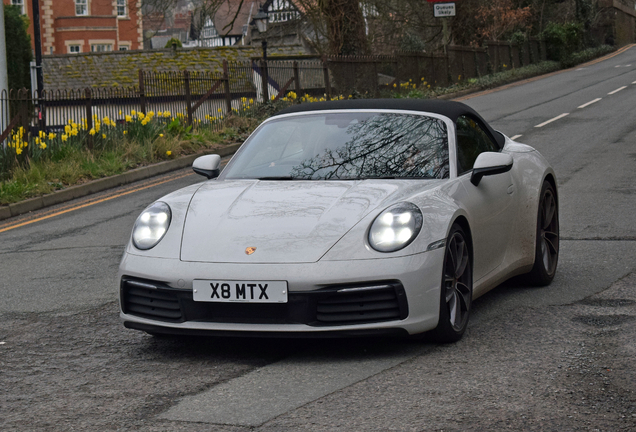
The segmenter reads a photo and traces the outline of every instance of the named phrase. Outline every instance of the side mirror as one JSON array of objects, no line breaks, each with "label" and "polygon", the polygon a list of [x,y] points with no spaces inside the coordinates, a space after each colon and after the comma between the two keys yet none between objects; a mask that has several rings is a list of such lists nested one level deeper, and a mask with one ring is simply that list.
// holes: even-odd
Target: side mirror
[{"label": "side mirror", "polygon": [[221,157],[216,154],[212,154],[199,157],[194,161],[192,167],[194,172],[198,174],[202,175],[210,179],[218,177],[220,173],[220,167]]},{"label": "side mirror", "polygon": [[513,165],[513,160],[510,154],[494,152],[482,152],[477,158],[474,164],[470,181],[473,185],[478,186],[483,176],[495,175],[510,171]]}]

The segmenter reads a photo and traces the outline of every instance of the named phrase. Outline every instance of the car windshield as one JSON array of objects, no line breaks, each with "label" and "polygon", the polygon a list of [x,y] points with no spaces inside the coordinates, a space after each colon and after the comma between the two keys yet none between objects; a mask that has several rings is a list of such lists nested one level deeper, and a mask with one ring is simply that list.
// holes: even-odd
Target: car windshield
[{"label": "car windshield", "polygon": [[403,178],[436,179],[448,177],[449,169],[448,135],[446,124],[440,119],[421,115],[409,114],[365,112],[320,113],[287,117],[268,122],[249,139],[226,170],[224,179],[299,180],[350,180],[380,178]]}]

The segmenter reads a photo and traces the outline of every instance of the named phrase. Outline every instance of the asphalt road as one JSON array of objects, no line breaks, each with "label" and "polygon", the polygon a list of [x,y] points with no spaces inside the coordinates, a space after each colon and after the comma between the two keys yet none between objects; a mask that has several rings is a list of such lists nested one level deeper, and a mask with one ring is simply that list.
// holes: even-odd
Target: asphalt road
[{"label": "asphalt road", "polygon": [[559,182],[562,242],[558,274],[550,288],[532,289],[509,281],[475,302],[468,332],[460,343],[448,345],[381,340],[295,341],[189,338],[178,340],[160,340],[122,328],[117,315],[117,266],[135,218],[148,203],[173,190],[203,180],[185,170],[0,223],[0,427],[4,430],[274,430],[632,430],[636,428],[636,373],[632,371],[636,337],[636,226],[636,169],[636,47],[610,59],[495,92],[473,96],[464,100],[501,131],[539,149],[555,168]]}]

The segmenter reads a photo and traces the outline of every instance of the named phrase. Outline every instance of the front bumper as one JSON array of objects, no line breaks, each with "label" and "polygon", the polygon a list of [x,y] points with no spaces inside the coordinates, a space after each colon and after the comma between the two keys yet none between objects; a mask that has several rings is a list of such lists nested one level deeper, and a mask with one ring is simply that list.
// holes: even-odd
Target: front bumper
[{"label": "front bumper", "polygon": [[[157,333],[192,334],[291,336],[300,335],[326,336],[405,333],[412,334],[420,333],[434,328],[438,322],[440,286],[442,276],[443,249],[403,257],[366,260],[335,261],[295,264],[248,264],[183,262],[175,259],[159,259],[125,253],[120,266],[120,295],[121,317],[126,327]],[[197,279],[221,279],[232,280],[287,280],[289,295],[287,304],[263,304],[195,302],[192,298],[192,280]],[[355,303],[363,313],[351,310],[350,303]],[[162,312],[150,311],[155,306],[160,306]],[[386,305],[380,312],[379,304]]]}]

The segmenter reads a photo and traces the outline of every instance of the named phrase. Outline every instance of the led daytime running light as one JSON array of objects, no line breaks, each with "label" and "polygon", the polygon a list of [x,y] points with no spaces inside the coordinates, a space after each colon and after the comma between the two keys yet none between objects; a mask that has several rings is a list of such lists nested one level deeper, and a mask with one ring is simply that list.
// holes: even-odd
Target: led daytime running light
[{"label": "led daytime running light", "polygon": [[368,241],[372,248],[380,252],[393,252],[402,249],[412,242],[417,236],[422,226],[423,217],[418,207],[411,203],[399,203],[385,210],[375,219],[370,228],[368,236]]}]

